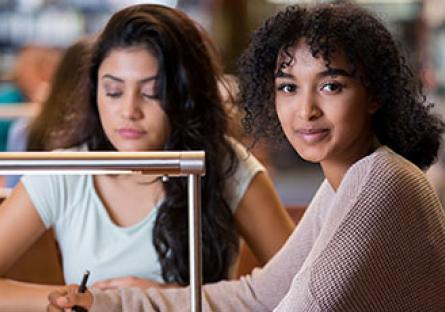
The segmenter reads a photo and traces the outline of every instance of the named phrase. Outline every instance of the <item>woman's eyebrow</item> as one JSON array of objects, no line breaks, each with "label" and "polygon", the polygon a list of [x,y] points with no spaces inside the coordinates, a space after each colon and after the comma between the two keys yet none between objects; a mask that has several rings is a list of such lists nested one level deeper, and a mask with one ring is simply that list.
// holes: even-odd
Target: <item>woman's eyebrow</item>
[{"label": "woman's eyebrow", "polygon": [[318,74],[317,76],[321,77],[332,76],[343,76],[350,77],[352,76],[351,73],[343,69],[339,68],[327,68],[326,70],[319,73]]},{"label": "woman's eyebrow", "polygon": [[158,75],[153,75],[155,76],[149,76],[151,77],[144,78],[138,81],[138,82],[143,84],[144,83],[151,82],[149,81],[157,80],[159,78]]},{"label": "woman's eyebrow", "polygon": [[[346,70],[339,68],[327,68],[327,69],[323,71],[318,73],[317,76],[321,78],[321,77],[332,76],[341,76],[352,77],[352,74]],[[286,78],[293,79],[294,77],[291,73],[287,73],[281,70],[278,70],[275,74],[275,78]]]},{"label": "woman's eyebrow", "polygon": [[103,80],[104,79],[109,79],[119,82],[124,82],[124,80],[115,76],[114,76],[110,74],[107,74],[103,75],[101,79]]},{"label": "woman's eyebrow", "polygon": [[276,77],[274,78],[288,78],[292,79],[295,77],[292,74],[283,72],[281,69],[277,71],[274,76]]},{"label": "woman's eyebrow", "polygon": [[[102,79],[110,79],[119,82],[124,82],[124,79],[122,79],[113,75],[109,74],[106,74],[102,76]],[[138,80],[138,83],[145,83],[158,79],[158,75],[153,75],[155,76],[152,76]]]}]

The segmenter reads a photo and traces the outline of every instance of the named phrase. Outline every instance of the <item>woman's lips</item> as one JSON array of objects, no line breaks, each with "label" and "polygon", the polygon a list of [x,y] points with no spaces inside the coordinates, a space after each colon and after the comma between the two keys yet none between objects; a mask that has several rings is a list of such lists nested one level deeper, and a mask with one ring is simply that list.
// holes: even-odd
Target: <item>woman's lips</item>
[{"label": "woman's lips", "polygon": [[328,135],[329,131],[329,129],[315,129],[312,128],[308,129],[300,129],[296,130],[296,134],[303,140],[308,143],[316,143],[322,140]]},{"label": "woman's lips", "polygon": [[128,128],[121,128],[123,129],[118,129],[117,132],[120,136],[126,139],[130,139],[133,140],[138,139],[145,135],[146,131],[136,129]]}]

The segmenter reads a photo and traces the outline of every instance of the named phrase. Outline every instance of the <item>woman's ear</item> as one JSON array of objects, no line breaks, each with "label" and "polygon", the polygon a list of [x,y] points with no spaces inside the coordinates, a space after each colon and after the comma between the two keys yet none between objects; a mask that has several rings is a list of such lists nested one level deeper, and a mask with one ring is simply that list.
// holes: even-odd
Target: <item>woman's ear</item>
[{"label": "woman's ear", "polygon": [[368,111],[371,115],[378,111],[382,105],[382,103],[378,100],[376,96],[372,95],[369,97],[368,104]]},{"label": "woman's ear", "polygon": [[372,101],[368,107],[368,112],[371,114],[373,114],[379,110],[382,105],[381,103],[376,101]]}]

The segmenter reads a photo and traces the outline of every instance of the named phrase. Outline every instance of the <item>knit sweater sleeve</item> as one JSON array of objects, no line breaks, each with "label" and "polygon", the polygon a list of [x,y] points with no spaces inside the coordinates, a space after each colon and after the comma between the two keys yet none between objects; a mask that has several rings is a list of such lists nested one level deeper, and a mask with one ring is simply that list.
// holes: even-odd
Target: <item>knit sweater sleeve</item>
[{"label": "knit sweater sleeve", "polygon": [[[329,202],[332,189],[325,182],[320,188],[297,228],[280,251],[261,269],[255,269],[251,275],[242,278],[238,281],[223,281],[218,283],[205,285],[203,289],[203,305],[204,311],[260,311],[271,311],[280,301],[288,290],[293,277],[303,264],[319,231],[320,225],[320,209]],[[106,311],[189,311],[189,288],[167,289],[150,288],[145,291],[123,288],[104,292],[92,290],[94,296],[93,307],[89,312]]]},{"label": "knit sweater sleeve", "polygon": [[[308,271],[307,280],[304,288],[299,287],[304,283],[294,280],[290,290],[281,304],[279,311],[324,311],[445,311],[445,220],[444,213],[434,192],[419,169],[401,157],[389,151],[381,151],[368,160],[367,164],[363,163],[353,169],[344,180],[338,192],[334,209],[339,213],[346,210],[343,218]],[[325,224],[333,224],[330,219]],[[350,179],[356,182],[350,185]]]},{"label": "knit sweater sleeve", "polygon": [[[421,171],[412,164],[387,149],[383,148],[355,164],[348,171],[335,195],[330,194],[326,183],[321,187],[297,229],[278,253],[262,270],[255,270],[252,275],[237,281],[227,281],[205,286],[203,290],[204,311],[270,311],[274,308],[278,311],[411,311],[445,311],[445,216],[436,196]],[[93,311],[189,311],[189,290],[185,288],[165,290],[151,289],[144,291],[133,289],[122,289],[105,292],[94,292]]]}]

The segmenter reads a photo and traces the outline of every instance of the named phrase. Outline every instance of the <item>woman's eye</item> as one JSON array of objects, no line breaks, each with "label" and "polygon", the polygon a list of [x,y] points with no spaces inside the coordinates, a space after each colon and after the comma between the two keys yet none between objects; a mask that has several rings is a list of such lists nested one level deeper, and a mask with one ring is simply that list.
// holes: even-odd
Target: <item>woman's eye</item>
[{"label": "woman's eye", "polygon": [[296,85],[290,84],[282,84],[277,87],[278,91],[281,91],[285,93],[292,93],[296,91],[297,87]]},{"label": "woman's eye", "polygon": [[341,92],[344,86],[342,84],[338,83],[327,83],[322,85],[322,90],[326,91],[330,93],[336,93]]},{"label": "woman's eye", "polygon": [[108,97],[115,98],[121,97],[120,96],[123,94],[120,92],[106,92],[106,96]]},{"label": "woman's eye", "polygon": [[151,100],[155,100],[160,98],[155,94],[153,94],[143,93],[142,96],[144,99]]}]

